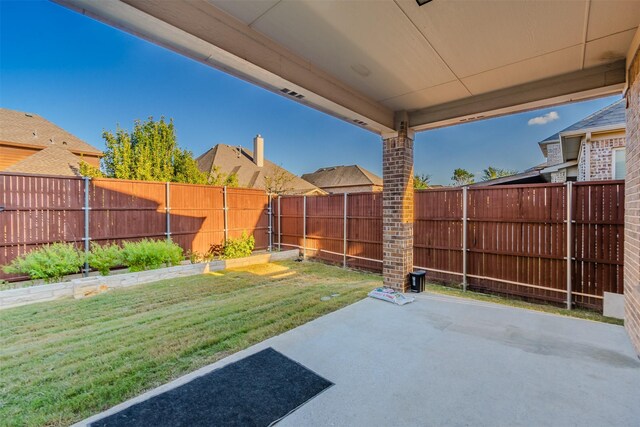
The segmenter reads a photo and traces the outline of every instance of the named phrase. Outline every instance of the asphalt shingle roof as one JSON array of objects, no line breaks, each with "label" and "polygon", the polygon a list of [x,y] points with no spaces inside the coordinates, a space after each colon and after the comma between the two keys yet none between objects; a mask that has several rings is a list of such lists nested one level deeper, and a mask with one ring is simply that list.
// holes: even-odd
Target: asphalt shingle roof
[{"label": "asphalt shingle roof", "polygon": [[80,176],[79,167],[80,158],[64,148],[55,146],[51,146],[39,151],[32,155],[6,168],[3,172],[14,172],[34,174],[58,175],[65,176]]},{"label": "asphalt shingle roof", "polygon": [[367,170],[357,165],[351,165],[349,166],[336,166],[321,168],[314,172],[302,175],[302,178],[321,188],[330,187],[355,186],[372,185],[382,186],[383,182],[382,178]]},{"label": "asphalt shingle roof", "polygon": [[625,100],[624,98],[600,110],[545,139],[541,142],[558,141],[561,133],[576,130],[620,124],[625,125]]},{"label": "asphalt shingle roof", "polygon": [[[263,167],[258,167],[253,161],[253,152],[243,147],[236,147],[223,144],[218,144],[200,156],[196,159],[199,169],[206,174],[210,173],[213,165],[217,166],[221,171],[227,174],[234,173],[237,175],[239,184],[242,187],[261,189],[265,188],[264,178],[283,168],[273,163],[265,158]],[[286,185],[292,188],[291,194],[304,194],[314,191],[325,194],[322,190],[305,180],[285,170],[285,172],[291,176],[291,181]]]},{"label": "asphalt shingle roof", "polygon": [[80,152],[97,155],[102,155],[102,152],[89,144],[49,121],[39,115],[1,108],[0,109],[0,142],[8,142],[16,144],[20,144],[43,147],[59,146],[71,151]]}]

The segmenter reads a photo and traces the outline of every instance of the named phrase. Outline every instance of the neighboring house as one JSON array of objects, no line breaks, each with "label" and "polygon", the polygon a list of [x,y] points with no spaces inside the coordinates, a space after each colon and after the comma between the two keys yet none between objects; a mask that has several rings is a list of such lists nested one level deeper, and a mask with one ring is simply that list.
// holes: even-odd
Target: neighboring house
[{"label": "neighboring house", "polygon": [[201,171],[207,174],[211,174],[217,171],[226,174],[236,174],[240,187],[260,189],[265,189],[265,177],[284,176],[286,182],[283,187],[287,189],[286,194],[311,195],[327,194],[319,188],[264,158],[264,139],[258,135],[254,140],[254,148],[253,152],[243,147],[218,144],[200,156],[196,160]]},{"label": "neighboring house", "polygon": [[89,164],[98,167],[103,153],[99,150],[38,115],[0,108],[0,171],[22,173],[79,176],[79,164],[82,159]]},{"label": "neighboring house", "polygon": [[570,181],[590,181],[620,179],[625,179],[625,147],[626,133],[625,110],[625,100],[622,99],[598,111],[540,142],[539,146],[546,160],[544,163],[517,174],[492,180],[476,183],[471,186],[485,186],[550,182],[559,183]]},{"label": "neighboring house", "polygon": [[540,170],[540,175],[548,182],[585,181],[624,179],[625,175],[626,136],[625,119],[625,100],[624,98],[598,111],[539,143],[541,149],[547,160],[544,168]]},{"label": "neighboring house", "polygon": [[321,168],[314,172],[302,175],[302,178],[321,188],[329,193],[342,193],[367,192],[382,191],[383,187],[383,179],[358,165],[352,165],[350,166],[336,166]]},{"label": "neighboring house", "polygon": [[544,178],[539,172],[547,166],[546,162],[542,164],[528,169],[523,172],[503,177],[501,177],[485,181],[480,181],[468,186],[471,187],[477,187],[499,185],[510,185],[525,184],[544,183],[546,182]]}]

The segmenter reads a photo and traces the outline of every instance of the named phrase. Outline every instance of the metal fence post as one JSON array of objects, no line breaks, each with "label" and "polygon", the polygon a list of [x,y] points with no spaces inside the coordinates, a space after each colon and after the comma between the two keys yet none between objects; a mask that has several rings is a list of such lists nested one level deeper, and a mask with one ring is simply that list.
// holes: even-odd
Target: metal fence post
[{"label": "metal fence post", "polygon": [[467,246],[468,212],[468,187],[463,187],[462,214],[462,262],[463,284],[463,291],[466,291],[468,282],[467,279],[467,262],[468,250]]},{"label": "metal fence post", "polygon": [[567,238],[566,247],[566,272],[567,274],[566,278],[567,298],[566,305],[567,303],[567,309],[572,310],[572,255],[571,251],[572,247],[572,198],[573,186],[571,181],[566,181],[566,240]]},{"label": "metal fence post", "polygon": [[83,206],[84,214],[84,238],[83,236],[84,246],[85,260],[84,267],[83,276],[87,277],[89,273],[89,268],[88,257],[90,249],[89,222],[89,205],[90,177],[83,177],[84,183],[84,208]]},{"label": "metal fence post", "polygon": [[165,196],[165,205],[166,227],[166,237],[168,241],[171,241],[171,237],[170,216],[170,183],[166,181]]},{"label": "metal fence post", "polygon": [[278,208],[277,206],[278,212],[278,249],[281,250],[281,240],[282,236],[281,221],[281,197],[282,196],[278,195]]},{"label": "metal fence post", "polygon": [[344,206],[343,211],[344,209],[343,218],[343,268],[347,268],[347,229],[348,231],[347,224],[347,206],[348,193],[344,192]]},{"label": "metal fence post", "polygon": [[305,194],[303,197],[303,259],[306,259],[306,214],[307,202],[306,204],[307,197]]},{"label": "metal fence post", "polygon": [[227,210],[228,212],[227,199],[227,188],[225,185],[223,188],[223,210],[224,238],[224,242],[225,244],[228,240],[228,215]]},{"label": "metal fence post", "polygon": [[268,196],[268,251],[271,252],[272,250],[273,239],[272,224],[272,196],[270,193]]}]

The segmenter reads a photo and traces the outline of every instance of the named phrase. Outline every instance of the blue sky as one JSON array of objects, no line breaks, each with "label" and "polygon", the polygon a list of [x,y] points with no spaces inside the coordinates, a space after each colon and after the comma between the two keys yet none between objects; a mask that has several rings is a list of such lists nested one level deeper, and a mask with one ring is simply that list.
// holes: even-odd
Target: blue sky
[{"label": "blue sky", "polygon": [[[135,119],[163,116],[174,119],[180,145],[188,148],[198,155],[217,143],[251,147],[253,135],[260,133],[265,137],[265,156],[297,174],[336,164],[358,164],[381,175],[381,142],[378,136],[171,52],[49,2],[0,0],[0,106],[39,114],[99,148],[103,148],[102,130],[115,130],[117,123],[128,130]],[[543,161],[537,142],[620,98],[611,97],[524,113],[419,133],[415,142],[415,172],[431,175],[433,184],[449,184],[453,168],[461,167],[478,174],[489,165],[508,169],[523,170]],[[559,118],[540,125],[528,125],[529,119],[555,112]]]}]

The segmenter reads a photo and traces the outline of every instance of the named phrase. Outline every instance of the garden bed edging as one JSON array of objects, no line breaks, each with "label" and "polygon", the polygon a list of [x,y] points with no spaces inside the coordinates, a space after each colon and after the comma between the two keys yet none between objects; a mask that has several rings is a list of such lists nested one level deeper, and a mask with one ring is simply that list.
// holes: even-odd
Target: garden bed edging
[{"label": "garden bed edging", "polygon": [[111,289],[123,288],[162,280],[195,275],[232,268],[297,258],[299,254],[299,249],[285,251],[255,254],[248,257],[192,264],[180,265],[171,267],[105,276],[95,276],[73,279],[69,281],[50,284],[46,284],[0,291],[0,310],[29,304],[54,300],[66,297],[73,297],[77,299],[88,297],[102,293]]}]

